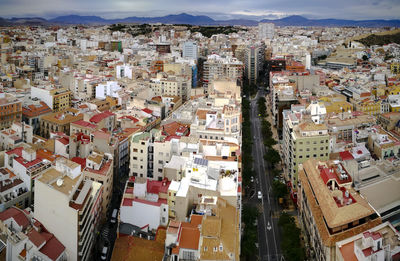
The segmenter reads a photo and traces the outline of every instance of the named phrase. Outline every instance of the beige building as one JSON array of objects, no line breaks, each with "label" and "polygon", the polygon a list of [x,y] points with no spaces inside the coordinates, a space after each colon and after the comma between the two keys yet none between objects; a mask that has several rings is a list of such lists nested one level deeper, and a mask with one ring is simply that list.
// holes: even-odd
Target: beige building
[{"label": "beige building", "polygon": [[386,131],[379,126],[375,126],[370,134],[368,138],[368,147],[370,151],[374,154],[380,159],[384,159],[393,158],[400,155],[400,141],[390,133]]},{"label": "beige building", "polygon": [[181,97],[185,102],[190,96],[191,84],[191,77],[187,76],[178,76],[168,75],[164,73],[159,73],[156,78],[150,79],[150,87],[156,96],[162,96],[166,95],[173,96],[177,96]]},{"label": "beige building", "polygon": [[336,257],[336,243],[349,237],[360,233],[381,223],[381,219],[375,211],[364,198],[359,195],[352,187],[352,178],[341,163],[321,162],[315,159],[311,159],[303,163],[302,168],[299,173],[299,180],[302,184],[299,188],[298,199],[300,222],[306,232],[306,248],[308,248],[314,260],[320,260],[333,261],[338,260]]},{"label": "beige building", "polygon": [[100,215],[102,202],[101,201],[103,189],[101,184],[97,182],[84,179],[84,175],[81,175],[81,165],[64,158],[60,158],[56,160],[56,165],[44,171],[42,175],[36,179],[35,186],[35,204],[34,217],[56,236],[65,247],[68,260],[89,260],[94,241],[94,238],[97,232],[97,227]]},{"label": "beige building", "polygon": [[40,126],[40,135],[45,138],[49,137],[51,132],[62,132],[66,134],[70,134],[70,124],[72,123],[83,119],[83,114],[78,113],[74,110],[65,110],[67,111],[53,113],[43,116],[42,115]]},{"label": "beige building", "polygon": [[102,198],[102,218],[105,219],[107,211],[110,205],[112,196],[113,188],[113,160],[111,157],[99,152],[94,152],[86,158],[86,166],[83,170],[84,177],[91,180],[102,184],[103,189]]}]

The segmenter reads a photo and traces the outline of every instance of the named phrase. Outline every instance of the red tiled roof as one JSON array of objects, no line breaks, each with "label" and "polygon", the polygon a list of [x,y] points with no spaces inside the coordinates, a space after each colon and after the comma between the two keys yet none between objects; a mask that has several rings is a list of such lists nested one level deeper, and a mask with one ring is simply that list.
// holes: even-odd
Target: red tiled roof
[{"label": "red tiled roof", "polygon": [[165,179],[161,181],[153,180],[147,180],[147,193],[157,194],[162,193],[166,193],[168,192],[168,188],[171,182],[166,179],[165,177]]},{"label": "red tiled roof", "polygon": [[153,112],[153,111],[147,108],[141,110],[145,112],[145,113],[152,114]]},{"label": "red tiled roof", "polygon": [[56,140],[60,142],[63,144],[66,145],[70,144],[69,143],[69,137],[63,137]]},{"label": "red tiled roof", "polygon": [[336,175],[334,173],[330,172],[330,169],[328,168],[323,168],[320,173],[322,180],[323,178],[324,184],[327,184],[328,181],[332,179],[336,180]]},{"label": "red tiled roof", "polygon": [[65,250],[65,246],[55,237],[51,234],[50,235],[52,236],[47,242],[39,251],[48,257],[52,260],[57,260]]},{"label": "red tiled roof", "polygon": [[111,116],[115,114],[109,111],[106,111],[95,115],[92,117],[91,117],[89,121],[91,122],[98,123],[102,121],[102,120]]},{"label": "red tiled roof", "polygon": [[355,158],[353,156],[349,151],[342,151],[344,152],[339,152],[339,154],[341,158],[343,161],[347,160],[351,160]]},{"label": "red tiled roof", "polygon": [[86,158],[76,157],[74,157],[70,160],[81,165],[81,167],[83,170],[86,166]]},{"label": "red tiled roof", "polygon": [[8,155],[16,154],[17,155],[20,157],[22,157],[22,153],[23,147],[19,147],[15,148],[6,152]]},{"label": "red tiled roof", "polygon": [[9,219],[9,218],[13,218],[17,224],[25,228],[26,227],[30,224],[29,220],[23,212],[23,211],[12,207],[0,213],[0,220],[4,221],[3,222]]},{"label": "red tiled roof", "polygon": [[42,160],[38,158],[35,159],[35,160],[27,162],[23,157],[18,157],[14,159],[26,168],[28,168],[32,166],[41,162]]},{"label": "red tiled roof", "polygon": [[45,240],[44,238],[39,232],[34,229],[32,229],[27,235],[29,239],[35,246],[39,248],[44,242],[45,244]]},{"label": "red tiled roof", "polygon": [[[88,128],[95,129],[97,128],[97,125],[91,123],[83,120],[81,120],[71,123],[77,125]],[[94,117],[93,115],[92,119]]]},{"label": "red tiled roof", "polygon": [[135,123],[139,121],[138,119],[132,116],[128,115],[127,116],[123,116],[118,119],[129,119],[133,121]]},{"label": "red tiled roof", "polygon": [[181,233],[179,243],[179,247],[181,248],[198,250],[199,246],[200,232],[198,228],[182,227],[181,229]]}]

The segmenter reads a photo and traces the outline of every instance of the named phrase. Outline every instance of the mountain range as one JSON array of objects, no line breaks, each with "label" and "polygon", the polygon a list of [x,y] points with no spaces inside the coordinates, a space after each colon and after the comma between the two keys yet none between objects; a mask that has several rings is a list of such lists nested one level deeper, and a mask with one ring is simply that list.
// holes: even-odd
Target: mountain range
[{"label": "mountain range", "polygon": [[325,19],[309,19],[301,16],[295,15],[279,19],[264,19],[260,21],[245,19],[215,20],[207,16],[201,15],[193,15],[182,13],[183,14],[172,15],[168,15],[160,17],[129,17],[117,19],[106,19],[99,16],[88,16],[72,15],[60,16],[49,20],[39,17],[34,17],[14,18],[8,19],[4,18],[0,18],[0,26],[29,25],[75,25],[79,24],[84,25],[100,25],[120,23],[153,23],[176,24],[205,25],[235,25],[254,26],[261,22],[266,22],[273,23],[278,26],[325,26],[329,27],[338,26],[375,27],[400,27],[400,20],[363,20]]}]

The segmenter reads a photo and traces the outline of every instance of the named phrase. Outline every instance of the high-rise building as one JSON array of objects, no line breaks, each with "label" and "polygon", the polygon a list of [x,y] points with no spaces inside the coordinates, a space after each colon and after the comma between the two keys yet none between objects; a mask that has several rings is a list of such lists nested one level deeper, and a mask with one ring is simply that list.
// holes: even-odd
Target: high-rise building
[{"label": "high-rise building", "polygon": [[207,88],[213,80],[221,78],[226,78],[233,79],[241,81],[243,73],[243,63],[237,59],[232,57],[222,57],[218,55],[214,54],[209,56],[206,62],[204,62],[203,85],[203,87]]},{"label": "high-rise building", "polygon": [[188,41],[183,44],[183,58],[197,60],[198,54],[197,44],[196,42]]},{"label": "high-rise building", "polygon": [[262,62],[264,58],[264,48],[263,48],[259,46],[250,46],[246,48],[245,53],[245,76],[247,77],[248,81],[251,85],[253,83],[255,84],[257,80],[259,72],[260,71],[262,66]]},{"label": "high-rise building", "polygon": [[272,39],[274,36],[275,27],[273,23],[259,23],[258,25],[259,39],[263,40],[266,39]]},{"label": "high-rise building", "polygon": [[36,179],[35,186],[35,204],[34,217],[56,236],[65,247],[68,260],[89,260],[90,254],[94,241],[97,226],[100,216],[102,200],[101,201],[103,188],[101,183],[88,179],[84,179],[84,175],[81,175],[81,165],[64,158],[59,158],[56,162],[56,166],[47,169],[41,176]]}]

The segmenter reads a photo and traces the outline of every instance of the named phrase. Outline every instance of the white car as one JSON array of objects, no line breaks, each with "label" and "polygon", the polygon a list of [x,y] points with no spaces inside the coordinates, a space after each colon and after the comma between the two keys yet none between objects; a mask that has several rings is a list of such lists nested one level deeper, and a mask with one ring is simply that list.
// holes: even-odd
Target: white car
[{"label": "white car", "polygon": [[253,184],[254,180],[254,177],[252,175],[250,180]]},{"label": "white car", "polygon": [[101,260],[106,260],[107,258],[108,250],[108,246],[104,246],[102,250],[101,256]]},{"label": "white car", "polygon": [[258,191],[257,195],[258,199],[262,199],[263,196],[262,195],[261,191]]}]

